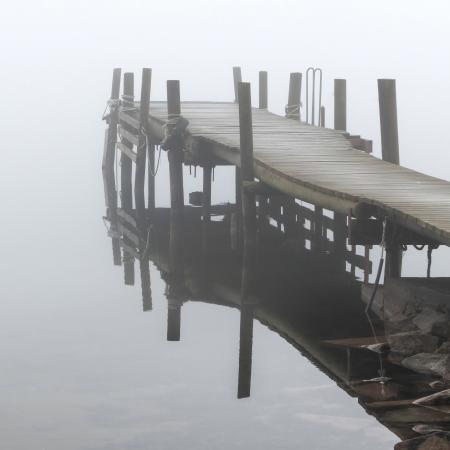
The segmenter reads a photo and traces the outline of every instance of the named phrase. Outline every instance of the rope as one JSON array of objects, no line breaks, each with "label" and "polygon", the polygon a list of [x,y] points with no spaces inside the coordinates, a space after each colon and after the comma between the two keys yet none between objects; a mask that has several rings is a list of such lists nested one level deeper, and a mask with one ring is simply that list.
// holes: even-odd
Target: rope
[{"label": "rope", "polygon": [[300,114],[301,102],[300,104],[288,105],[285,106],[285,114],[287,118],[291,117],[292,116],[297,116]]},{"label": "rope", "polygon": [[[104,111],[102,115],[102,120],[107,120],[113,112],[117,109],[120,104],[121,103],[119,99],[109,99],[106,103],[106,105]],[[108,113],[106,113],[107,111],[108,109]]]},{"label": "rope", "polygon": [[383,268],[384,262],[385,247],[386,229],[386,224],[387,220],[385,216],[383,223],[383,227],[381,243],[380,242],[381,248],[381,255],[378,268],[373,290],[369,301],[365,311],[367,315],[371,309],[379,285],[381,274]]}]

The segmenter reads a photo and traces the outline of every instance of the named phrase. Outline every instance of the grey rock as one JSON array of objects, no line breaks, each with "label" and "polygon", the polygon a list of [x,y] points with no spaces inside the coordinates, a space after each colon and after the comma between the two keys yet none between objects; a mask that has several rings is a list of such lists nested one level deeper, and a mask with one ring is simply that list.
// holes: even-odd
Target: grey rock
[{"label": "grey rock", "polygon": [[408,332],[404,333],[391,334],[388,338],[388,343],[392,352],[403,355],[413,355],[419,353],[432,353],[437,349],[439,341],[437,337],[431,335],[418,332]]},{"label": "grey rock", "polygon": [[396,444],[393,450],[450,450],[450,434],[446,432],[439,431],[432,434],[426,435],[404,441]]},{"label": "grey rock", "polygon": [[420,313],[416,315],[412,321],[423,333],[430,333],[434,335],[446,338],[450,336],[450,324],[448,314],[445,312],[440,311],[432,307],[428,306],[424,307]]},{"label": "grey rock", "polygon": [[438,375],[446,379],[450,378],[450,355],[431,353],[421,353],[408,357],[402,360],[402,365],[407,368],[423,374]]},{"label": "grey rock", "polygon": [[448,341],[446,341],[441,344],[441,345],[436,351],[436,353],[445,354],[450,354],[450,342]]}]

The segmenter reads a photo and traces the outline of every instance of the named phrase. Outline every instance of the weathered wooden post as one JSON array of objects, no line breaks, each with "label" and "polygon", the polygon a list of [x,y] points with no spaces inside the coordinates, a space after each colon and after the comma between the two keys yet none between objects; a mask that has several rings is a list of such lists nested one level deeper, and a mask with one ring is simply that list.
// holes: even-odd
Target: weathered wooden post
[{"label": "weathered wooden post", "polygon": [[266,71],[260,71],[259,74],[259,109],[267,109],[268,107],[268,72]]},{"label": "weathered wooden post", "polygon": [[[171,210],[170,223],[169,258],[169,280],[167,297],[168,299],[168,318],[167,339],[170,341],[178,341],[180,338],[180,319],[184,281],[184,259],[183,241],[184,211],[183,166],[183,143],[176,137],[167,150],[169,163],[170,192]],[[180,117],[181,113],[180,96],[180,86],[178,80],[167,80],[167,105],[168,117],[167,132],[170,136],[176,129],[177,121]]]},{"label": "weathered wooden post", "polygon": [[347,98],[346,79],[335,79],[334,82],[334,129],[338,130],[347,131]]},{"label": "weathered wooden post", "polygon": [[121,265],[120,239],[114,236],[117,232],[117,194],[115,184],[115,163],[118,119],[118,102],[120,93],[121,71],[120,67],[113,70],[113,75],[110,100],[109,105],[108,127],[105,132],[105,145],[102,164],[102,168],[105,188],[105,199],[111,226],[112,238],[113,261],[114,265]]},{"label": "weathered wooden post", "polygon": [[[334,79],[334,129],[339,130],[346,131],[347,127],[347,100],[346,79]],[[341,213],[334,212],[334,227],[333,231],[335,251],[342,271],[346,271],[346,263],[345,258],[347,247],[347,217]]]},{"label": "weathered wooden post", "polygon": [[[121,205],[123,210],[128,214],[132,216],[133,214],[133,198],[132,175],[132,161],[126,154],[122,152],[121,157]],[[132,107],[134,104],[134,74],[132,73],[128,72],[124,74],[124,86],[122,100],[124,107]],[[134,269],[134,256],[131,254],[124,250],[123,253],[125,285],[134,285],[135,276]],[[121,142],[130,149],[134,145],[122,136]],[[125,245],[134,246],[127,236],[124,236],[123,238]],[[127,125],[123,125],[125,129]]]},{"label": "weathered wooden post", "polygon": [[233,68],[233,74],[234,90],[235,98],[234,102],[237,103],[238,101],[238,94],[239,96],[238,90],[238,86],[241,81],[242,83],[242,77],[241,68],[237,66],[236,66],[234,67]]},{"label": "weathered wooden post", "polygon": [[320,125],[321,127],[325,127],[325,108],[326,107],[322,106],[320,108]]},{"label": "weathered wooden post", "polygon": [[[399,154],[398,126],[397,115],[396,92],[396,84],[394,79],[378,79],[378,87],[381,137],[382,151],[382,159],[391,163],[399,165],[400,161]],[[386,259],[385,274],[390,278],[401,277],[402,255],[401,246],[388,235],[386,245]]]},{"label": "weathered wooden post", "polygon": [[[288,100],[285,112],[286,118],[300,121],[301,90],[302,74],[298,72],[292,72],[290,76],[288,95]],[[295,198],[288,196],[282,196],[281,201],[272,197],[269,201],[275,203],[275,207],[280,202],[283,209],[283,221],[285,232],[288,237],[297,237],[298,233],[298,229],[296,221],[296,205]]]},{"label": "weathered wooden post", "polygon": [[292,119],[297,120],[301,120],[300,112],[301,100],[301,92],[302,74],[298,72],[290,73],[289,91],[288,96],[288,102],[286,108],[286,117]]},{"label": "weathered wooden post", "polygon": [[254,190],[248,188],[254,181],[253,142],[251,96],[250,83],[240,82],[239,87],[239,114],[242,190],[242,209],[244,246],[242,271],[241,290],[240,340],[238,398],[248,397],[250,393],[251,357],[251,347],[253,327],[253,307],[249,296],[254,292],[256,279],[256,206]]}]

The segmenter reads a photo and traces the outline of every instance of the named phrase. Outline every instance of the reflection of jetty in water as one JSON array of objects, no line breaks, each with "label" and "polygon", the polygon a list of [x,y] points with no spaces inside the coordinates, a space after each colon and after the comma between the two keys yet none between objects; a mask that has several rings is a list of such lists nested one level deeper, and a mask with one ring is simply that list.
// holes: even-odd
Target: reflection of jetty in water
[{"label": "reflection of jetty in water", "polygon": [[[240,332],[238,398],[250,396],[253,328],[255,318],[288,341],[351,396],[357,397],[362,407],[403,440],[413,438],[446,429],[450,423],[450,407],[440,404],[443,394],[438,399],[425,397],[447,389],[447,367],[424,370],[420,362],[405,364],[405,360],[422,355],[436,354],[435,363],[442,360],[443,348],[450,333],[441,319],[425,323],[430,316],[448,313],[439,304],[447,300],[449,290],[447,280],[414,280],[398,278],[401,261],[393,251],[386,280],[373,299],[371,315],[364,312],[374,287],[368,284],[372,266],[369,256],[369,245],[379,241],[380,229],[374,229],[375,238],[358,235],[358,223],[352,229],[354,241],[365,245],[347,246],[347,217],[296,200],[274,190],[260,190],[260,186],[236,184],[236,204],[211,205],[212,168],[218,161],[202,161],[203,175],[203,192],[190,193],[191,206],[184,206],[179,152],[169,149],[171,193],[171,208],[155,208],[155,177],[147,176],[147,205],[144,194],[146,157],[150,174],[155,171],[155,154],[159,142],[138,141],[136,153],[131,152],[133,145],[123,132],[119,143],[130,152],[122,150],[120,176],[120,208],[116,188],[114,165],[115,151],[108,150],[116,142],[118,117],[113,110],[109,118],[103,168],[107,209],[106,218],[112,243],[114,265],[123,265],[125,284],[135,285],[135,263],[139,268],[144,312],[152,309],[150,261],[157,267],[166,283],[168,307],[167,340],[180,341],[181,311],[185,301],[201,301],[240,309]],[[133,96],[132,77],[126,74],[124,104]],[[132,160],[136,162],[133,202]],[[405,444],[404,449],[417,448],[416,443]],[[244,176],[238,173],[237,180],[246,181]],[[408,244],[417,237],[408,236]]]}]

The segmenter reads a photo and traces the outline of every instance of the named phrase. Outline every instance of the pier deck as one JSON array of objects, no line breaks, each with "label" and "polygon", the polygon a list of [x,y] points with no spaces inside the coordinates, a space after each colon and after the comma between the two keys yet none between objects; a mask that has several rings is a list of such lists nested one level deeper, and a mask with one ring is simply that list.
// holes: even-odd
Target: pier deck
[{"label": "pier deck", "polygon": [[[358,204],[376,205],[381,215],[385,215],[391,220],[441,243],[450,244],[450,183],[379,159],[355,148],[344,132],[309,125],[279,116],[264,110],[253,108],[254,175],[261,181],[285,193],[320,206],[349,215],[353,215]],[[181,115],[189,120],[188,135],[185,141],[191,150],[202,149],[211,152],[221,159],[236,166],[240,166],[238,105],[234,103],[184,102],[181,106]],[[150,102],[150,127],[153,134],[162,138],[167,118],[166,102]]]}]

